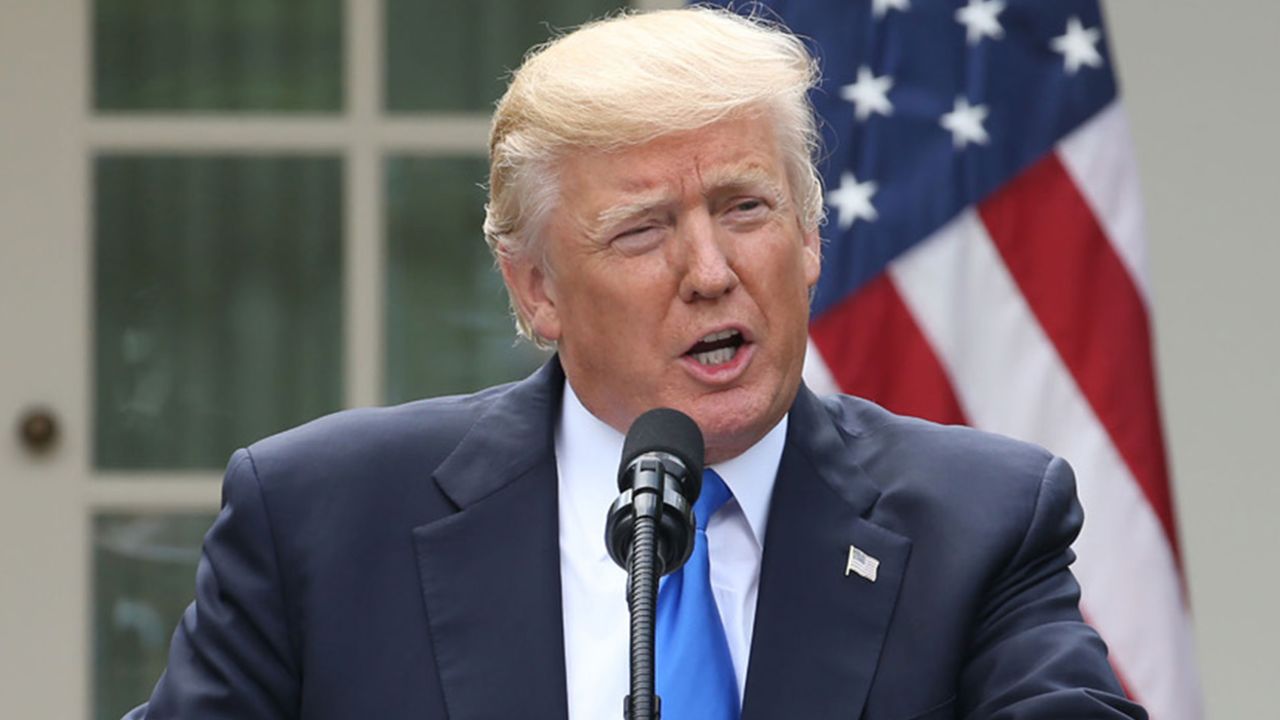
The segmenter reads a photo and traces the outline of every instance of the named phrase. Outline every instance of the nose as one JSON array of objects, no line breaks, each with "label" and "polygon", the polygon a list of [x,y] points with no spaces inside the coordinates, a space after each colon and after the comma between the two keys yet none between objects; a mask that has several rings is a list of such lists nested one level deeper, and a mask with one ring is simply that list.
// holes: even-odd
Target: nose
[{"label": "nose", "polygon": [[708,214],[688,220],[680,245],[685,256],[684,271],[680,286],[680,298],[688,303],[698,299],[713,299],[727,294],[740,283],[726,249],[717,235],[713,219]]}]

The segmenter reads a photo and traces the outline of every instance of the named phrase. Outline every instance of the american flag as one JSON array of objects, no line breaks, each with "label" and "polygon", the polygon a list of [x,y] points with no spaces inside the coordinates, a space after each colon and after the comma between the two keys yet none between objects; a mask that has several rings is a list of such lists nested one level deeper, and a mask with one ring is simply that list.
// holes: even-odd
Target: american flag
[{"label": "american flag", "polygon": [[815,298],[806,380],[816,391],[842,391],[875,400],[893,410],[946,423],[963,423],[1039,443],[1073,463],[1087,517],[1074,570],[1083,587],[1082,610],[1110,645],[1112,662],[1127,689],[1158,720],[1196,720],[1203,714],[1156,390],[1143,220],[1137,174],[1098,3],[1092,0],[775,0],[766,3],[789,28],[812,41],[823,67],[823,86],[812,98],[826,125],[824,175],[829,216],[822,277]]}]

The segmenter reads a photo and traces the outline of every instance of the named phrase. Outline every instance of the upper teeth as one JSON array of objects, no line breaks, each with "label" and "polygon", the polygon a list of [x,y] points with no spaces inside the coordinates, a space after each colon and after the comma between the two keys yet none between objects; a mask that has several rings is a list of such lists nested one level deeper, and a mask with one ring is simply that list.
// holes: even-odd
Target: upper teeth
[{"label": "upper teeth", "polygon": [[701,338],[701,342],[712,342],[729,338],[738,333],[738,331],[731,329],[727,329],[717,332],[711,333]]},{"label": "upper teeth", "polygon": [[694,358],[698,363],[705,365],[717,365],[728,362],[734,358],[738,352],[737,348],[731,347],[725,347],[717,350],[692,354]]}]

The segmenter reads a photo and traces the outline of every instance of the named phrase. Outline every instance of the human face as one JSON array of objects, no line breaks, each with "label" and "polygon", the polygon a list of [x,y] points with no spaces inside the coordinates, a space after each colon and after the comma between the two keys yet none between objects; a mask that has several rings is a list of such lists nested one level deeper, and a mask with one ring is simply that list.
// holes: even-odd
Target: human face
[{"label": "human face", "polygon": [[708,464],[736,457],[765,435],[786,414],[798,389],[806,345],[810,290],[819,277],[820,252],[817,232],[803,230],[772,127],[765,118],[748,116],[669,136],[618,152],[574,154],[559,165],[559,202],[546,219],[544,262],[503,261],[503,271],[517,301],[537,334],[556,343],[568,382],[591,413],[623,433],[637,416],[654,407],[673,407],[693,417],[705,435]]}]

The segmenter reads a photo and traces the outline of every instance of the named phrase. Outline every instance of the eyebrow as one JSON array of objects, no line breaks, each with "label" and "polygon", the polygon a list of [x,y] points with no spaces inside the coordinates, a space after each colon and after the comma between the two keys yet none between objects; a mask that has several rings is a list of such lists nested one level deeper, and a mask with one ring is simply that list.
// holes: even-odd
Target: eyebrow
[{"label": "eyebrow", "polygon": [[[709,187],[708,195],[728,189],[730,190],[761,186],[776,206],[781,207],[787,202],[787,196],[782,187],[772,176],[757,166],[722,169],[711,173],[703,179]],[[592,234],[599,235],[612,226],[628,220],[646,215],[660,207],[671,202],[671,196],[665,192],[655,192],[606,208],[596,215]]]},{"label": "eyebrow", "polygon": [[787,196],[783,189],[782,185],[763,169],[755,165],[750,165],[743,167],[733,167],[709,173],[704,179],[705,184],[714,192],[726,189],[739,189],[758,186],[763,187],[775,204],[780,207],[786,202]]},{"label": "eyebrow", "polygon": [[597,234],[601,231],[623,221],[642,216],[651,212],[655,209],[669,203],[671,199],[667,192],[656,192],[641,196],[630,201],[612,206],[601,211],[595,218],[594,228]]}]

